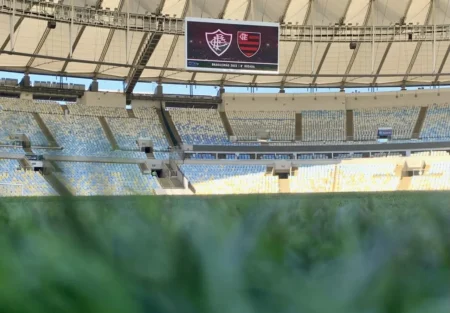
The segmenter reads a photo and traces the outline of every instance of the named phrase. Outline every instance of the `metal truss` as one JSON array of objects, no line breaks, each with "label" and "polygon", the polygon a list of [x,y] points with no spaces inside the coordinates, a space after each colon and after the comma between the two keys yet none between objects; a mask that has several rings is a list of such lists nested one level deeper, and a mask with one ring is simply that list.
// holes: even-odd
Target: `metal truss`
[{"label": "metal truss", "polygon": [[[157,31],[163,34],[184,35],[184,18],[179,18],[153,14],[152,13],[142,14],[128,13],[116,10],[99,9],[95,7],[73,7],[66,4],[46,2],[36,2],[28,0],[0,0],[0,13],[7,14],[13,14],[17,16],[47,20],[54,20],[61,23],[70,23],[74,15],[73,24],[143,32],[153,32]],[[280,40],[284,41],[325,43],[346,42],[368,43],[373,42],[419,42],[446,41],[450,40],[450,25],[402,25],[398,24],[386,26],[376,26],[342,25],[338,23],[326,26],[296,25],[289,23],[282,23],[280,27]]]}]

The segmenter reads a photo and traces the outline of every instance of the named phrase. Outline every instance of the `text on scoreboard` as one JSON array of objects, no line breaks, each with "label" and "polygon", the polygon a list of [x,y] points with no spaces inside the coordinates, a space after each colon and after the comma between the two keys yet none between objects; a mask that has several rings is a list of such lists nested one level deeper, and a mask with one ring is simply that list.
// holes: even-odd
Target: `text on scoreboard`
[{"label": "text on scoreboard", "polygon": [[186,23],[185,27],[186,33],[186,69],[190,70],[205,71],[232,72],[255,73],[278,73],[279,69],[278,59],[279,55],[279,24],[275,23],[270,23],[208,19],[186,18]]}]

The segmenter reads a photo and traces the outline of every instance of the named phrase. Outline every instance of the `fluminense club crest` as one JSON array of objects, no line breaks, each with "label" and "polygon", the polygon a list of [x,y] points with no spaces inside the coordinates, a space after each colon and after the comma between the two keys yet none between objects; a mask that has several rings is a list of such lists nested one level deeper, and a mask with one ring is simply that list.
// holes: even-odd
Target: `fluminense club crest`
[{"label": "fluminense club crest", "polygon": [[231,45],[231,44],[233,36],[234,35],[225,33],[219,29],[214,32],[211,33],[205,32],[206,40],[210,49],[218,56],[222,55],[228,50]]}]

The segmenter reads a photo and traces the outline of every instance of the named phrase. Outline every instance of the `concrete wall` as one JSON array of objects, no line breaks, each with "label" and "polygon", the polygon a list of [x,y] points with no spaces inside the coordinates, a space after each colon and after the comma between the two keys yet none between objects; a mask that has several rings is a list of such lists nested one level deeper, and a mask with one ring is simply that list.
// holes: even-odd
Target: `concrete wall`
[{"label": "concrete wall", "polygon": [[160,108],[160,102],[158,101],[140,100],[132,100],[132,104],[131,102],[132,108],[140,108],[144,107],[149,108],[149,107]]},{"label": "concrete wall", "polygon": [[237,94],[227,93],[223,94],[223,102],[220,108],[221,111],[288,111],[315,110],[350,110],[362,108],[392,107],[407,106],[425,106],[435,103],[445,103],[450,97],[450,89],[436,89],[432,90],[399,91],[376,93],[356,93],[352,94],[334,93],[298,94]]},{"label": "concrete wall", "polygon": [[20,99],[25,100],[33,100],[33,94],[28,92],[23,92],[21,93],[20,94]]},{"label": "concrete wall", "polygon": [[295,111],[324,109],[329,110],[340,110],[345,109],[345,95],[340,93],[320,94],[229,94],[225,93],[223,96],[223,102],[220,110],[231,111]]},{"label": "concrete wall", "polygon": [[103,92],[85,92],[84,96],[80,100],[80,104],[90,106],[110,107],[113,108],[125,108],[126,102],[126,98],[123,93]]}]

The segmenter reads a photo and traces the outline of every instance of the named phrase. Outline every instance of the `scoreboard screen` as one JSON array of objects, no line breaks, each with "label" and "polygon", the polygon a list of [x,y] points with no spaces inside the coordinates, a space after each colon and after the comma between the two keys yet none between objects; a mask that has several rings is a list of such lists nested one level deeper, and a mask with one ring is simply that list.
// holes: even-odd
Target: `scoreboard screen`
[{"label": "scoreboard screen", "polygon": [[277,74],[279,70],[279,23],[273,23],[238,21],[234,21],[211,19],[186,18],[185,32],[186,58],[186,70],[251,73],[257,74],[262,73]]}]

